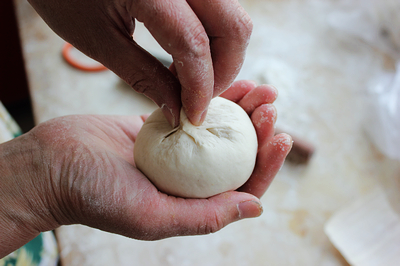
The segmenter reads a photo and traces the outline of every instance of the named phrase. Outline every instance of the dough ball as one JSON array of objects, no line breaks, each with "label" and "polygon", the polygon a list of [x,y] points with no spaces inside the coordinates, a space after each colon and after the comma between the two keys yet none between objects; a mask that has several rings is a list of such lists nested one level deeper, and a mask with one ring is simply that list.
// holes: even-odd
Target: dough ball
[{"label": "dough ball", "polygon": [[160,109],[154,111],[144,124],[137,137],[134,150],[134,156],[136,165],[153,183],[159,190],[171,195],[189,198],[206,198],[227,191],[236,189],[245,183],[252,173],[255,163],[258,146],[256,133],[250,118],[240,106],[234,102],[218,97],[211,101],[205,121],[201,126],[195,126],[190,123],[185,113],[181,110],[181,121],[179,126],[173,129],[168,123]]}]

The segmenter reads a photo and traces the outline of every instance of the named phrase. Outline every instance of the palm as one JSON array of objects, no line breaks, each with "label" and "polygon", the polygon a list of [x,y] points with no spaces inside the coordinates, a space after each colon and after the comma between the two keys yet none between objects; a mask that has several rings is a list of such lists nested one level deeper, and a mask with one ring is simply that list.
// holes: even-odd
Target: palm
[{"label": "palm", "polygon": [[[63,223],[80,223],[108,231],[140,239],[157,239],[177,235],[202,234],[216,231],[231,222],[239,219],[238,206],[240,202],[256,201],[265,191],[282,164],[291,144],[288,136],[274,136],[275,109],[270,104],[276,99],[276,92],[269,87],[256,87],[251,83],[244,82],[245,86],[238,83],[222,95],[227,98],[237,102],[249,113],[256,128],[259,144],[259,153],[253,174],[247,183],[237,191],[231,191],[206,199],[187,199],[172,197],[158,191],[140,171],[134,167],[133,148],[136,137],[143,123],[143,118],[136,116],[73,116],[56,119],[38,127],[39,132],[49,132],[51,147],[59,167],[54,167],[55,171],[52,175],[54,184],[59,184],[61,193],[58,200],[61,204]],[[245,210],[244,216],[255,216],[257,211],[254,206]],[[48,129],[40,131],[40,127]]]}]

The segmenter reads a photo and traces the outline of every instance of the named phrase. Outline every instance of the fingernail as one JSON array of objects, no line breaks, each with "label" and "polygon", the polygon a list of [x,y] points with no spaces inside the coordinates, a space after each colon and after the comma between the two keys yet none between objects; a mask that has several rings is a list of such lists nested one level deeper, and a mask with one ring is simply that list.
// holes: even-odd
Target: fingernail
[{"label": "fingernail", "polygon": [[278,93],[278,92],[277,88],[273,85],[269,84],[265,84],[270,87]]},{"label": "fingernail", "polygon": [[292,147],[294,142],[292,137],[288,134],[287,133],[283,133],[281,134],[285,136],[286,145],[290,146],[290,150]]},{"label": "fingernail", "polygon": [[239,219],[252,218],[257,217],[261,215],[263,211],[263,209],[260,203],[254,200],[249,200],[251,201],[245,201],[238,204],[237,207],[239,214]]},{"label": "fingernail", "polygon": [[275,127],[278,118],[278,114],[277,110],[275,106],[271,104],[274,111],[274,125]]},{"label": "fingernail", "polygon": [[163,112],[163,113],[167,120],[174,129],[178,124],[177,118],[173,115],[172,110],[165,104],[164,103],[161,107],[161,109]]},{"label": "fingernail", "polygon": [[207,113],[207,108],[202,114],[200,118],[200,122],[203,123],[206,117]]},{"label": "fingernail", "polygon": [[200,126],[204,121],[207,114],[207,110],[206,110],[198,117],[198,121],[197,119],[193,121],[191,121],[192,124],[196,126]]},{"label": "fingernail", "polygon": [[276,97],[277,99],[279,92],[278,94],[278,90],[275,86],[268,84],[266,85],[268,86],[274,90]]}]

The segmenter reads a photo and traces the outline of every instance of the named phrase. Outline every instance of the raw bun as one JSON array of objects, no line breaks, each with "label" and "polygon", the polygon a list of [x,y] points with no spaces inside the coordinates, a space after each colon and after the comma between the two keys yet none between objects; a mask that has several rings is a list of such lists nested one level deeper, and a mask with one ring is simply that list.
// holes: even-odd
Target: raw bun
[{"label": "raw bun", "polygon": [[137,137],[134,150],[134,156],[136,165],[153,183],[158,189],[170,195],[188,198],[206,198],[227,191],[236,189],[245,183],[252,173],[255,163],[258,145],[256,132],[250,118],[240,106],[234,102],[218,97],[211,101],[205,121],[201,126],[195,126],[190,123],[185,113],[181,110],[180,116],[181,120],[179,127],[173,129],[169,124],[160,109],[154,111],[144,124]]}]

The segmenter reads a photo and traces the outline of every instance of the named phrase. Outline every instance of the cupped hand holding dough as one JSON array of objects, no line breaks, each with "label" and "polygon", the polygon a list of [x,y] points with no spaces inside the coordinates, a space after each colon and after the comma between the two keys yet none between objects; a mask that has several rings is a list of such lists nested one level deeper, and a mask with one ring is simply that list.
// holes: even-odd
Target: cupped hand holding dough
[{"label": "cupped hand holding dough", "polygon": [[223,192],[237,189],[246,182],[252,173],[256,159],[258,145],[256,131],[247,113],[240,106],[233,102],[220,97],[212,99],[205,121],[201,126],[195,126],[190,123],[185,113],[181,109],[181,121],[178,127],[172,128],[159,108],[153,112],[144,124],[137,137],[134,150],[134,156],[136,165],[153,183],[158,189],[170,195],[188,198],[207,198]]}]

